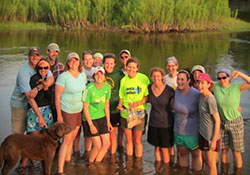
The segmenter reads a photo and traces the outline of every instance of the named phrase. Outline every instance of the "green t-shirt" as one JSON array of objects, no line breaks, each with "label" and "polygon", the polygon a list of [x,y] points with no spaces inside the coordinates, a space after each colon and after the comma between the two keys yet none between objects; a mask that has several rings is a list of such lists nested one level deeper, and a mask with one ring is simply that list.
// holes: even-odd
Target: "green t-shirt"
[{"label": "green t-shirt", "polygon": [[[120,85],[119,96],[122,100],[123,98],[123,104],[128,110],[129,108],[128,102],[138,102],[142,100],[143,98],[149,94],[147,86],[151,83],[150,82],[149,78],[145,75],[141,73],[137,73],[136,77],[134,78],[130,78],[127,74],[126,76],[122,78]],[[148,105],[144,104],[137,107],[136,109],[141,109],[146,110],[147,106]],[[121,115],[123,118],[127,118],[127,114],[124,110],[123,112],[122,110]]]},{"label": "green t-shirt", "polygon": [[82,98],[82,94],[86,86],[87,80],[85,73],[81,72],[77,78],[75,78],[67,71],[63,73],[59,75],[59,76],[57,79],[56,84],[60,85],[64,87],[64,89],[63,93],[61,97],[61,109],[66,112],[69,113],[74,113],[81,112],[83,108]]},{"label": "green t-shirt", "polygon": [[216,100],[218,104],[218,108],[220,116],[223,121],[228,120],[233,120],[239,118],[241,115],[239,111],[238,112],[238,108],[240,105],[240,82],[238,83],[231,83],[229,87],[225,88],[221,86],[217,81],[214,85],[213,90]]},{"label": "green t-shirt", "polygon": [[112,73],[110,73],[110,74],[106,72],[106,82],[111,86],[111,90],[110,107],[110,113],[118,113],[117,109],[116,109],[118,105],[119,101],[119,95],[120,81],[124,76],[123,72],[119,69],[115,67]]},{"label": "green t-shirt", "polygon": [[[96,88],[96,87],[93,81],[92,83],[88,84],[83,94],[83,98],[82,100],[89,103],[89,113],[92,120],[98,119],[103,117],[105,116],[105,112],[104,110],[106,101],[110,99],[111,90],[110,85],[105,82],[103,83],[103,87],[100,89]],[[82,118],[85,122],[86,120],[84,114],[83,113]]]}]

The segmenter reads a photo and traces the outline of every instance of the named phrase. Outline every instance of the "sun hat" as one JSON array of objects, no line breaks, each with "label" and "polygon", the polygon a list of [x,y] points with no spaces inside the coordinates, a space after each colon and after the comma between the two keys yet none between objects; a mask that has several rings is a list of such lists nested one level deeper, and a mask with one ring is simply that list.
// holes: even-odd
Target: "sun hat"
[{"label": "sun hat", "polygon": [[231,71],[230,70],[225,68],[221,68],[220,70],[219,68],[219,72],[218,70],[217,75],[220,73],[224,73],[228,75],[229,77],[231,75]]},{"label": "sun hat", "polygon": [[100,53],[95,53],[93,56],[93,58],[101,58],[103,61],[103,55]]},{"label": "sun hat", "polygon": [[72,52],[68,54],[67,58],[67,62],[68,62],[72,59],[70,58],[76,58],[76,59],[80,60],[80,58],[78,54],[74,52]]},{"label": "sun hat", "polygon": [[47,50],[50,51],[55,51],[60,52],[60,48],[59,48],[58,44],[54,43],[50,43],[47,47]]},{"label": "sun hat", "polygon": [[205,73],[205,68],[203,66],[199,65],[194,65],[196,66],[193,66],[191,73],[191,74],[195,71],[197,70],[203,73]]},{"label": "sun hat", "polygon": [[40,56],[41,54],[41,49],[38,47],[31,47],[28,54],[30,56],[34,54],[36,54]]},{"label": "sun hat", "polygon": [[174,64],[178,65],[178,62],[175,56],[170,56],[172,57],[167,58],[166,63],[167,66],[169,62],[173,62]]},{"label": "sun hat", "polygon": [[123,53],[125,53],[131,56],[131,54],[129,50],[124,50],[126,49],[122,50],[121,50],[119,54],[120,55]]},{"label": "sun hat", "polygon": [[196,80],[201,81],[207,81],[209,83],[213,82],[212,81],[210,77],[207,73],[200,73]]},{"label": "sun hat", "polygon": [[97,67],[95,67],[94,71],[94,75],[98,72],[100,71],[101,72],[105,74],[105,71],[103,67],[99,66]]}]

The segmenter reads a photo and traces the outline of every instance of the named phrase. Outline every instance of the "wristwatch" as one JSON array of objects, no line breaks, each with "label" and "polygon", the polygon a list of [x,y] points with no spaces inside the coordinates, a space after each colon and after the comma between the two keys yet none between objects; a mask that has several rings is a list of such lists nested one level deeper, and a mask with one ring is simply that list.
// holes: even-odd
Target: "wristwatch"
[{"label": "wristwatch", "polygon": [[36,87],[39,92],[41,90],[37,85]]}]

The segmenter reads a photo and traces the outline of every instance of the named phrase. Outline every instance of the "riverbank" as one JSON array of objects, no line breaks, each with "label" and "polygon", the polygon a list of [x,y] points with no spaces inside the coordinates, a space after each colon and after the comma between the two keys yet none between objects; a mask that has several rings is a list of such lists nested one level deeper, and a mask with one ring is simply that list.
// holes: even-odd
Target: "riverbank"
[{"label": "riverbank", "polygon": [[[250,75],[250,64],[249,60],[250,48],[250,32],[231,33],[227,32],[166,33],[160,35],[154,34],[137,34],[106,32],[97,32],[45,30],[27,30],[11,31],[7,30],[4,32],[0,32],[0,110],[1,114],[0,125],[0,144],[7,135],[11,134],[11,118],[9,101],[15,85],[17,73],[19,69],[27,60],[29,48],[33,46],[40,46],[44,56],[46,56],[46,50],[49,43],[54,42],[58,43],[61,50],[59,55],[60,61],[65,63],[69,52],[73,51],[80,54],[84,51],[89,49],[94,52],[109,53],[114,53],[117,57],[121,49],[128,49],[133,55],[141,61],[140,71],[149,75],[151,67],[161,66],[165,70],[165,62],[168,57],[175,55],[179,62],[179,70],[187,67],[191,68],[195,65],[203,65],[215,81],[216,70],[224,65],[232,70],[241,71]],[[163,164],[155,164],[154,151],[154,147],[146,141],[146,134],[142,139],[144,154],[142,160],[128,159],[124,153],[117,153],[115,157],[108,156],[101,164],[88,164],[84,155],[84,148],[82,143],[80,155],[73,155],[73,161],[65,166],[66,175],[90,175],[94,174],[99,175],[111,175],[115,174],[124,175],[150,175],[154,174],[171,175],[187,175],[196,174],[188,170],[183,170],[174,165],[167,166]],[[250,147],[247,146],[250,144],[250,109],[250,91],[244,91],[241,97],[242,114],[244,118],[245,134],[245,142],[246,150],[243,154],[243,164],[242,175],[249,174],[250,170]],[[43,170],[40,162],[34,164],[22,169],[13,169],[11,174],[16,175],[28,175],[43,174]],[[54,159],[52,170],[54,175],[57,168],[57,161]],[[229,173],[231,175],[233,171],[233,161],[231,158],[231,165]]]},{"label": "riverbank", "polygon": [[250,23],[238,19],[232,18],[226,18],[218,22],[211,22],[205,25],[206,24],[202,24],[196,23],[198,24],[187,25],[186,27],[182,26],[173,26],[171,27],[166,25],[165,29],[160,30],[154,29],[156,30],[150,29],[154,26],[145,25],[141,27],[140,28],[132,25],[125,25],[117,27],[115,26],[98,26],[89,24],[88,26],[63,26],[55,25],[39,22],[0,22],[0,31],[8,31],[13,30],[17,31],[24,30],[66,30],[89,31],[98,31],[117,32],[140,33],[156,33],[179,32],[206,32],[210,31],[225,32],[239,32],[250,31]]}]

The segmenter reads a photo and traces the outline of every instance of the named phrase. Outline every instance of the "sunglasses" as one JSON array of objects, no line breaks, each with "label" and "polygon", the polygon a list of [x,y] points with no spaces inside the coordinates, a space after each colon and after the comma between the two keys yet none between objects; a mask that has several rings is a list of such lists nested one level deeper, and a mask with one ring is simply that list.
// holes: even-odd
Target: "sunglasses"
[{"label": "sunglasses", "polygon": [[121,59],[128,58],[128,56],[121,56],[120,55]]},{"label": "sunglasses", "polygon": [[223,79],[224,80],[228,77],[226,76],[222,77],[217,77],[218,81],[219,80]]},{"label": "sunglasses", "polygon": [[48,70],[48,66],[44,67],[38,67],[38,70],[42,70],[43,69]]}]

